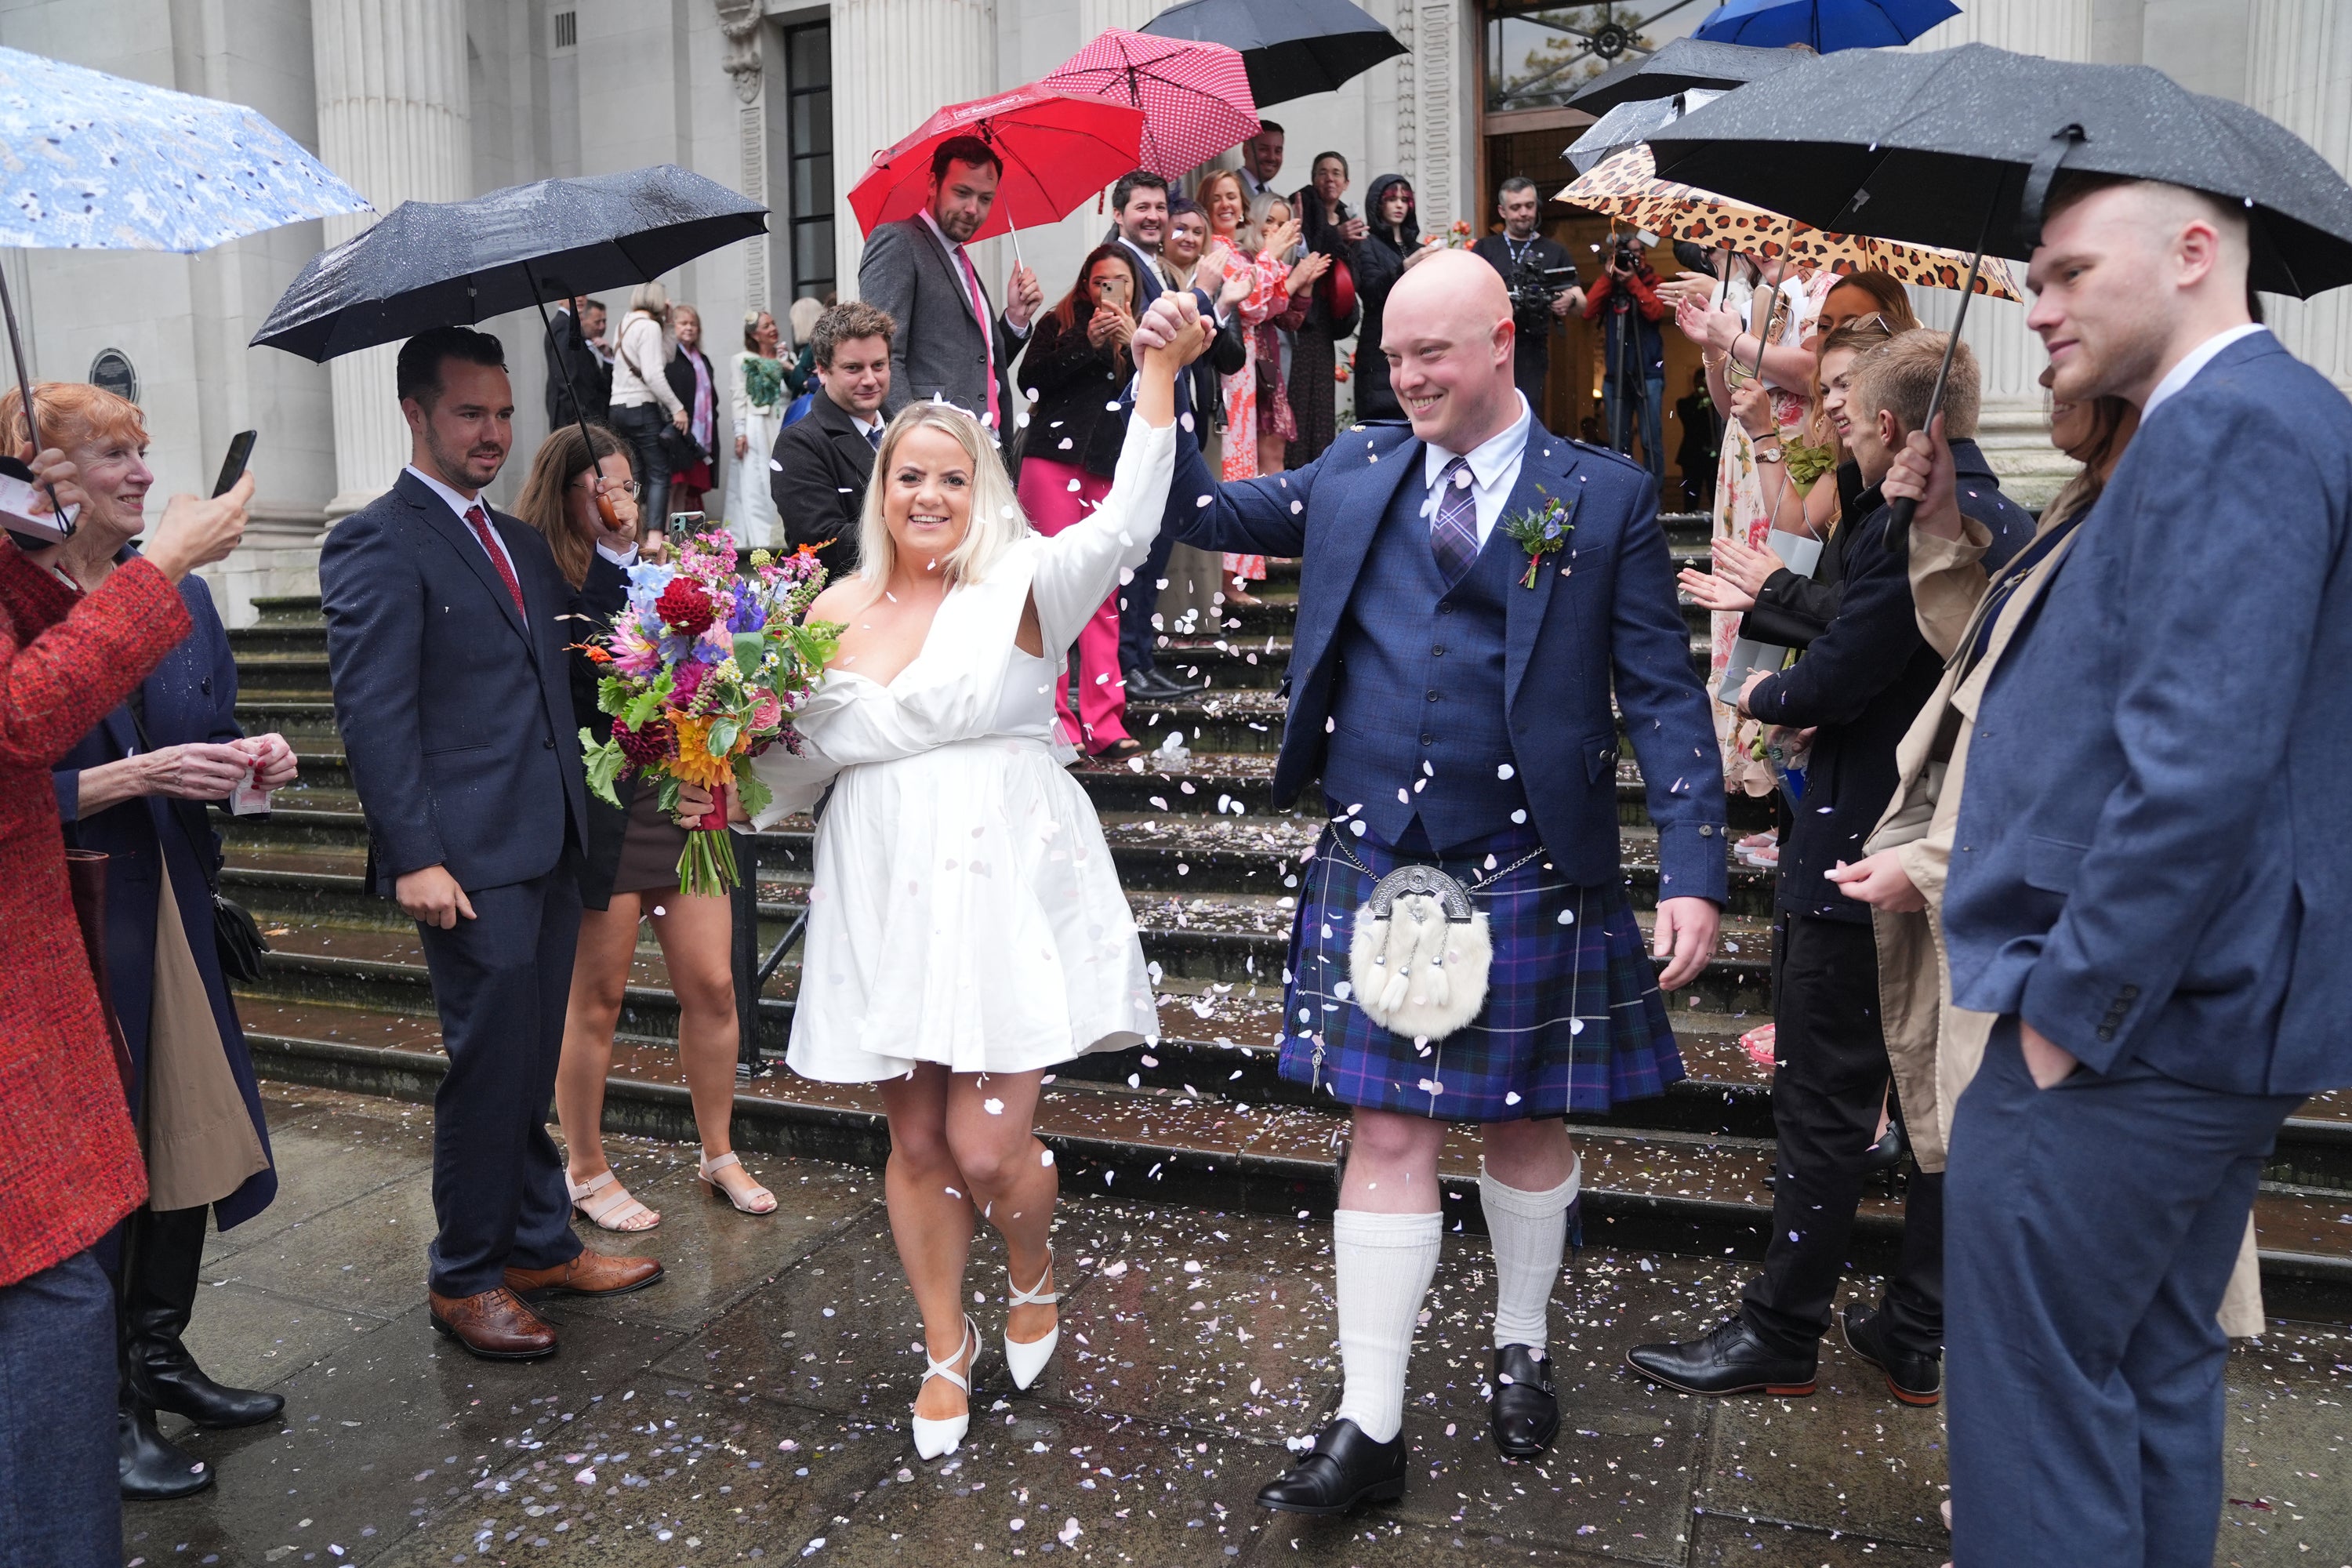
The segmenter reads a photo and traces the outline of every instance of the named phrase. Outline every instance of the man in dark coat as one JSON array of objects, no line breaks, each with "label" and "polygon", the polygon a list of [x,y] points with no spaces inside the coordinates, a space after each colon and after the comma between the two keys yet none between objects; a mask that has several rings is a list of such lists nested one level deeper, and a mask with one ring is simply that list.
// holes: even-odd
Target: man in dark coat
[{"label": "man in dark coat", "polygon": [[612,376],[612,365],[596,346],[603,340],[606,319],[605,306],[598,300],[579,296],[551,314],[551,331],[541,334],[546,363],[545,400],[550,429],[574,422],[583,411],[588,422],[603,422],[608,417]]},{"label": "man in dark coat", "polygon": [[[1863,353],[1826,405],[1867,483],[1857,526],[1842,527],[1828,543],[1843,584],[1833,615],[1791,668],[1753,674],[1740,694],[1741,711],[1773,724],[1815,728],[1802,795],[1782,849],[1775,903],[1774,1219],[1762,1271],[1747,1288],[1741,1310],[1712,1333],[1690,1342],[1637,1346],[1627,1359],[1644,1376],[1687,1394],[1811,1393],[1821,1336],[1828,1328],[1891,1069],[1880,1020],[1877,955],[1868,907],[1845,896],[1826,872],[1860,858],[1897,784],[1896,747],[1939,680],[1944,663],[1919,634],[1908,575],[1907,533],[1889,534],[1890,514],[1876,489],[1908,432],[1922,424],[1946,344],[1944,334],[1917,330]],[[1895,1398],[1929,1406],[1940,1399],[1943,1329],[1942,1174],[1914,1172],[1908,1184],[1903,1251],[1878,1309],[1852,1302],[1842,1319],[1847,1344],[1880,1368]],[[2031,540],[2032,518],[2001,493],[1971,441],[1962,440],[1971,465],[1960,506],[1992,532],[1994,569]],[[1963,343],[1955,354],[1942,416],[1945,428],[1973,435],[1979,396],[1975,356]]]},{"label": "man in dark coat", "polygon": [[856,570],[858,558],[860,521],[869,479],[877,456],[891,385],[895,324],[889,316],[868,302],[852,301],[833,306],[821,316],[812,334],[813,361],[821,380],[805,417],[782,429],[773,447],[770,487],[788,547],[811,546],[834,581]]},{"label": "man in dark coat", "polygon": [[575,868],[585,845],[585,787],[565,647],[578,638],[577,616],[604,626],[625,600],[626,536],[601,540],[584,588],[573,591],[536,530],[482,503],[512,444],[512,395],[497,337],[447,326],[411,338],[398,355],[398,395],[412,434],[412,458],[392,490],[335,525],[322,548],[320,571],[336,721],[370,833],[369,881],[418,923],[449,1065],[435,1094],[433,1197],[437,1230],[429,1252],[428,1305],[434,1328],[486,1359],[530,1359],[554,1353],[557,1335],[521,1299],[545,1291],[601,1296],[635,1289],[660,1278],[659,1262],[587,1252],[571,1228],[565,1167],[544,1126],[559,1058],[582,904]]},{"label": "man in dark coat", "polygon": [[1540,420],[1544,416],[1551,336],[1560,321],[1584,305],[1584,294],[1576,285],[1573,260],[1566,249],[1537,231],[1540,200],[1534,181],[1522,175],[1505,180],[1498,192],[1497,212],[1505,226],[1502,233],[1482,237],[1470,247],[1502,277],[1507,288],[1538,281],[1543,274],[1570,269],[1549,286],[1559,289],[1546,303],[1538,295],[1523,292],[1515,297],[1514,381]]}]

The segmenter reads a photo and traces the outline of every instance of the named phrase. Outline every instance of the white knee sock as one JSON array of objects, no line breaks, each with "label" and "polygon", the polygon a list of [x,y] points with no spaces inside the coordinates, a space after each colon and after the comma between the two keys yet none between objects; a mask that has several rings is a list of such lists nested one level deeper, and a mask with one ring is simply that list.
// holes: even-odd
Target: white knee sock
[{"label": "white knee sock", "polygon": [[1440,1254],[1442,1216],[1435,1213],[1411,1215],[1342,1210],[1333,1215],[1338,1330],[1344,1372],[1343,1393],[1335,1418],[1351,1418],[1367,1436],[1382,1443],[1393,1440],[1401,1428],[1406,1369],[1421,1304],[1433,1279]]},{"label": "white knee sock", "polygon": [[1548,1349],[1548,1314],[1551,1295],[1562,1269],[1567,1231],[1567,1210],[1580,1190],[1580,1158],[1564,1183],[1546,1192],[1528,1192],[1507,1186],[1482,1169],[1480,1186],[1482,1205],[1490,1236],[1496,1278],[1496,1306],[1494,1334],[1495,1348],[1518,1343],[1541,1353]]}]

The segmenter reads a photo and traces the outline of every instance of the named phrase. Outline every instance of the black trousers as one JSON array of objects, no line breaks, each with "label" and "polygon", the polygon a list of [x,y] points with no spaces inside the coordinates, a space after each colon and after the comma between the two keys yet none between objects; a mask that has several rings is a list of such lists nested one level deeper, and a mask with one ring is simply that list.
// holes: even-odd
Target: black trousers
[{"label": "black trousers", "polygon": [[1548,428],[1554,428],[1547,416],[1545,400],[1549,376],[1549,325],[1541,334],[1531,333],[1520,336],[1514,345],[1514,381],[1518,390],[1526,396],[1537,420]]},{"label": "black trousers", "polygon": [[506,1268],[540,1268],[564,1263],[583,1249],[571,1227],[566,1171],[544,1124],[559,1061],[582,908],[574,858],[569,852],[551,872],[527,882],[467,891],[476,915],[449,930],[420,925],[449,1068],[435,1097],[433,1195],[437,1232],[430,1250],[430,1289],[446,1297],[465,1297],[499,1288]]},{"label": "black trousers", "polygon": [[[1776,1054],[1773,1104],[1778,1155],[1772,1231],[1762,1271],[1743,1292],[1743,1315],[1758,1336],[1784,1354],[1811,1356],[1828,1324],[1846,1260],[1866,1162],[1891,1075],[1880,1018],[1875,944],[1869,924],[1786,915],[1776,921],[1774,952]],[[1917,1353],[1939,1354],[1943,1337],[1943,1176],[1915,1172],[1908,1184],[1903,1249],[1882,1301],[1888,1338],[1898,1349]]]}]

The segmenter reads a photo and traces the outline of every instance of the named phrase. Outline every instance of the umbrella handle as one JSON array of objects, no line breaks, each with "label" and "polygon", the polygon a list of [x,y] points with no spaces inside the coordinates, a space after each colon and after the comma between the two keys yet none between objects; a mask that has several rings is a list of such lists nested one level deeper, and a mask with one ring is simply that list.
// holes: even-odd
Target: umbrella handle
[{"label": "umbrella handle", "polygon": [[[42,449],[37,429],[32,383],[24,353],[12,297],[6,286],[5,267],[0,267],[0,315],[4,315],[17,377],[30,449],[36,458]],[[43,489],[47,495],[62,537],[70,537],[76,525],[68,518],[52,484],[44,483]]]},{"label": "umbrella handle", "polygon": [[[572,392],[577,423],[592,473],[599,468],[593,442],[584,418],[584,403],[568,366],[564,373],[565,385]],[[550,315],[537,279],[533,276],[528,263],[524,262],[522,266],[551,347],[559,349],[558,363],[565,363],[556,341]],[[592,483],[592,495],[600,515],[608,529],[618,530],[620,523],[617,510],[599,486]]]},{"label": "umbrella handle", "polygon": [[[1946,388],[1969,303],[1977,289],[1983,255],[1998,207],[1998,195],[1987,210],[1964,286],[1956,317],[1949,332],[1921,429],[1931,432],[1941,410]],[[1900,533],[1906,533],[1917,506],[1915,498],[1899,497],[1890,503],[1888,536],[1890,549]]]}]

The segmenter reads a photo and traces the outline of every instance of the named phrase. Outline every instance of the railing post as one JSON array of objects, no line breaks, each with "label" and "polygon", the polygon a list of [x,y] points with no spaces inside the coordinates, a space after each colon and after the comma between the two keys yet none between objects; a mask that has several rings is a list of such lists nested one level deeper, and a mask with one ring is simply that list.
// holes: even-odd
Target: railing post
[{"label": "railing post", "polygon": [[738,1079],[766,1076],[771,1070],[761,1050],[759,1041],[760,996],[761,988],[759,917],[759,837],[753,834],[736,834],[734,846],[740,881],[732,893],[731,964],[739,1029]]}]

